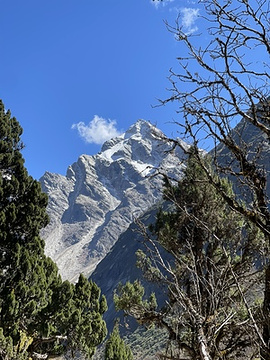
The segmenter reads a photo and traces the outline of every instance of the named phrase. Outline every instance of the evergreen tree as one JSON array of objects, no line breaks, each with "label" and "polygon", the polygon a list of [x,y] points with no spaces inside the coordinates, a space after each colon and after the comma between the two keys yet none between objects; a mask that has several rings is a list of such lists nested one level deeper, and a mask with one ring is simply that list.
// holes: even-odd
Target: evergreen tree
[{"label": "evergreen tree", "polygon": [[[168,292],[168,304],[159,311],[152,296],[149,300],[143,299],[144,293],[142,285],[137,281],[133,284],[121,285],[115,295],[115,303],[117,308],[136,318],[140,324],[154,324],[167,330],[171,341],[171,349],[173,356],[204,360],[237,358],[253,351],[258,354],[260,333],[256,321],[260,316],[260,297],[255,301],[262,276],[262,271],[265,259],[261,255],[261,248],[265,245],[263,236],[253,225],[244,221],[242,217],[232,210],[214,186],[209,183],[206,173],[201,166],[202,161],[214,178],[216,176],[211,169],[209,158],[201,158],[200,163],[191,149],[184,175],[176,187],[167,180],[164,196],[167,201],[166,210],[162,209],[157,216],[157,221],[151,229],[152,234],[142,228],[150,253],[138,252],[138,262],[148,279],[166,285]],[[228,195],[232,194],[231,184],[225,179],[220,179],[222,190]],[[169,253],[172,258],[169,262],[165,260],[164,251]],[[254,269],[254,262],[259,266]]]},{"label": "evergreen tree", "polygon": [[106,311],[106,301],[104,297],[100,298],[100,290],[94,283],[88,282],[82,275],[76,285],[71,284],[67,281],[63,282],[58,274],[58,269],[54,262],[44,254],[44,242],[39,235],[40,230],[48,223],[48,217],[46,213],[47,197],[42,193],[39,182],[28,175],[21,152],[23,145],[21,141],[22,129],[16,119],[4,108],[4,104],[0,100],[0,251],[0,359],[23,358],[43,355],[43,359],[52,354],[61,354],[67,351],[81,351],[91,357],[97,345],[101,343],[106,334],[106,327],[101,315]]},{"label": "evergreen tree", "polygon": [[130,348],[126,345],[124,341],[121,337],[119,331],[118,324],[116,324],[109,338],[106,343],[105,348],[105,355],[104,360],[133,360],[133,356]]},{"label": "evergreen tree", "polygon": [[[269,81],[270,73],[268,68],[270,52],[270,14],[269,1],[263,0],[248,1],[244,0],[231,1],[204,0],[200,2],[200,27],[204,44],[198,42],[193,31],[187,32],[181,23],[180,15],[172,25],[167,23],[168,29],[179,42],[180,53],[177,59],[180,66],[170,70],[170,95],[160,103],[165,104],[172,102],[177,103],[177,122],[180,126],[183,139],[187,139],[198,149],[210,144],[217,145],[212,153],[215,170],[223,176],[228,175],[237,188],[237,193],[230,196],[222,191],[219,180],[212,177],[210,173],[206,174],[210,183],[215,186],[229,206],[255,225],[264,235],[269,247],[270,243],[270,188],[269,183],[270,95]],[[270,261],[265,272],[264,307],[264,324],[258,337],[261,349],[261,358],[270,360]],[[259,57],[256,49],[260,48]],[[180,145],[177,139],[173,142]]]}]

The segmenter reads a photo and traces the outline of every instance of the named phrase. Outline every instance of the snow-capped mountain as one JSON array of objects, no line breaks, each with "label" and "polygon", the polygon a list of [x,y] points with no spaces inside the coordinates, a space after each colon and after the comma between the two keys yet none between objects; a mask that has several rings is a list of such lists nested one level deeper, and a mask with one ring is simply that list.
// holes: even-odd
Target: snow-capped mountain
[{"label": "snow-capped mountain", "polygon": [[[143,235],[138,230],[138,225],[133,222],[126,231],[122,233],[118,240],[107,255],[97,266],[95,270],[91,275],[91,279],[100,287],[108,302],[108,310],[104,315],[109,331],[113,328],[115,319],[120,318],[121,320],[122,313],[115,310],[113,299],[113,295],[119,283],[125,284],[128,281],[134,282],[137,278],[144,284],[147,295],[154,291],[158,300],[158,304],[162,304],[164,294],[157,283],[147,283],[143,276],[141,271],[136,266],[136,252],[139,248],[145,251],[145,247]],[[233,131],[232,135],[234,139],[239,146],[247,151],[249,159],[259,168],[266,173],[268,179],[266,193],[269,200],[270,198],[270,145],[269,138],[253,125],[242,120]],[[238,168],[237,162],[233,159],[232,155],[224,145],[220,144],[209,153],[213,156],[216,156],[215,160],[220,166]],[[155,223],[155,218],[157,210],[165,204],[160,202],[148,210],[139,220],[146,226]],[[242,185],[244,183],[237,184],[236,179],[232,177],[234,190],[241,198],[246,200],[247,204],[250,200],[248,189]],[[135,325],[132,323],[122,331],[127,333],[134,330]],[[164,258],[169,255],[164,252]],[[129,317],[125,322],[130,321]]]},{"label": "snow-capped mountain", "polygon": [[42,236],[46,243],[45,251],[57,264],[63,278],[75,281],[81,271],[86,275],[91,274],[98,264],[109,251],[119,237],[129,226],[135,218],[141,215],[162,197],[162,176],[157,174],[157,169],[175,178],[180,177],[183,166],[184,153],[178,147],[172,151],[173,147],[164,134],[149,122],[143,120],[139,120],[120,136],[104,143],[100,153],[94,156],[86,155],[80,156],[77,162],[68,168],[66,176],[47,172],[40,180],[42,185],[43,191],[47,193],[49,198],[48,212],[51,220],[49,225],[44,229]]}]

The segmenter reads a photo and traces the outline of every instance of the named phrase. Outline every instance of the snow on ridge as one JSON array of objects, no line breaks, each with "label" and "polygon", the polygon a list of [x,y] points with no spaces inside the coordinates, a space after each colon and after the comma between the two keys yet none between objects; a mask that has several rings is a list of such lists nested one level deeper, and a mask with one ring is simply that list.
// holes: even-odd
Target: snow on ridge
[{"label": "snow on ridge", "polygon": [[[163,132],[150,123],[144,120],[139,120],[129,128],[125,133],[118,137],[109,140],[103,144],[101,151],[98,156],[105,159],[110,162],[123,158],[127,158],[132,151],[132,146],[130,142],[132,140],[136,143],[143,143],[147,148],[147,144],[152,147],[152,151],[157,144],[160,145],[165,142],[166,137]],[[150,165],[153,166],[153,164]]]},{"label": "snow on ridge", "polygon": [[153,166],[153,165],[149,163],[149,164],[136,161],[131,161],[131,165],[144,177],[145,177],[151,173],[154,167]]},{"label": "snow on ridge", "polygon": [[119,142],[112,147],[107,149],[108,150],[103,151],[100,153],[99,154],[100,157],[104,158],[110,162],[112,162],[116,159],[113,159],[114,154],[118,151],[123,149],[123,141]]},{"label": "snow on ridge", "polygon": [[43,237],[46,242],[46,250],[56,262],[63,278],[75,281],[81,271],[88,277],[102,258],[107,254],[122,232],[126,230],[134,219],[134,212],[138,217],[162,197],[162,179],[158,176],[152,176],[160,166],[163,172],[173,173],[177,179],[181,174],[181,165],[182,151],[170,151],[172,147],[163,133],[152,124],[143,120],[138,120],[127,132],[104,143],[99,153],[95,155],[81,155],[77,161],[68,168],[66,177],[57,175],[46,174],[43,178],[43,188],[49,197],[48,212],[51,218],[51,222],[43,233]]}]

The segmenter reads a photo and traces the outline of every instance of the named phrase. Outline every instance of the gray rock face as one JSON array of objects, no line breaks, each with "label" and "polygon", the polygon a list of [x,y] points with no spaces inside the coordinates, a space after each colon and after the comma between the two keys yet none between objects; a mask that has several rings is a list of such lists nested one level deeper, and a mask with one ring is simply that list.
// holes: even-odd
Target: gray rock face
[{"label": "gray rock face", "polygon": [[[108,308],[103,317],[106,322],[109,333],[112,329],[116,318],[120,319],[121,323],[125,321],[129,325],[119,330],[125,335],[133,331],[138,325],[135,320],[129,317],[124,320],[123,311],[117,312],[114,305],[113,296],[116,289],[119,283],[125,284],[127,281],[133,282],[138,278],[145,289],[145,296],[147,297],[153,292],[155,292],[158,303],[160,307],[164,305],[165,299],[167,299],[167,289],[160,284],[148,282],[144,278],[141,270],[136,265],[137,260],[136,251],[140,249],[147,253],[147,249],[143,235],[140,230],[138,225],[133,222],[126,231],[122,233],[117,241],[109,252],[101,262],[97,266],[95,270],[90,277],[101,289],[102,294],[104,294],[107,300]],[[150,224],[154,224],[156,220],[156,214],[160,208],[164,206],[161,201],[151,208],[140,218],[140,222],[147,228]],[[170,255],[160,248],[160,250],[165,262],[170,259]]]},{"label": "gray rock face", "polygon": [[148,122],[139,120],[123,135],[105,142],[99,154],[93,156],[85,155],[80,156],[77,162],[68,168],[66,176],[46,172],[40,180],[43,191],[47,193],[49,198],[48,212],[51,219],[50,224],[44,229],[42,236],[46,243],[45,251],[57,264],[63,278],[75,281],[81,272],[87,276],[91,274],[98,264],[106,255],[122,233],[126,230],[136,217],[141,215],[162,197],[162,176],[155,174],[158,169],[177,179],[181,176],[184,153],[178,148],[171,152],[172,145],[162,132]]},{"label": "gray rock face", "polygon": [[[232,131],[232,137],[238,146],[242,149],[243,153],[246,153],[246,157],[256,168],[260,170],[262,174],[266,174],[267,179],[266,194],[268,198],[268,203],[270,207],[270,203],[270,151],[270,142],[268,137],[257,127],[243,119]],[[209,153],[216,157],[217,163],[222,167],[235,169],[234,170],[239,172],[239,163],[232,155],[224,145],[220,144]],[[234,190],[238,196],[248,204],[251,204],[254,200],[248,188],[244,185],[241,178],[237,179],[229,176],[234,186]]]}]

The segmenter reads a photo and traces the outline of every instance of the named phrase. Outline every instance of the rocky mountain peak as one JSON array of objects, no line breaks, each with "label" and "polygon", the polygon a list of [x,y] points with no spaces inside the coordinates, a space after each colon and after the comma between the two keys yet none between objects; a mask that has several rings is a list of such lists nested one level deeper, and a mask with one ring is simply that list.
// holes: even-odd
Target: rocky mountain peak
[{"label": "rocky mountain peak", "polygon": [[63,278],[75,281],[81,271],[88,276],[108,252],[117,240],[121,233],[127,229],[134,219],[142,214],[162,197],[162,177],[153,175],[157,168],[178,177],[182,174],[182,159],[185,155],[180,151],[171,151],[172,145],[161,131],[149,122],[143,120],[139,120],[120,136],[105,142],[100,152],[94,156],[86,155],[81,155],[77,161],[68,168],[66,176],[55,174],[45,173],[41,180],[43,190],[48,194],[49,200],[48,211],[51,221],[42,235],[46,243],[46,253],[55,260]]},{"label": "rocky mountain peak", "polygon": [[118,137],[109,140],[104,143],[101,149],[101,153],[102,153],[107,150],[111,149],[118,144],[122,142],[123,144],[123,140],[127,140],[131,138],[136,139],[138,141],[144,138],[151,138],[151,134],[155,132],[156,131],[160,131],[156,129],[150,122],[140,119],[134,124],[124,133]]},{"label": "rocky mountain peak", "polygon": [[[118,137],[109,140],[104,143],[100,152],[99,155],[102,156],[108,160],[113,161],[118,159],[121,157],[130,157],[130,153],[133,153],[133,158],[136,152],[137,156],[141,161],[145,161],[143,153],[137,154],[138,148],[148,148],[152,150],[155,144],[159,143],[160,146],[161,140],[166,138],[162,132],[149,122],[144,120],[139,120],[129,128],[125,133]],[[147,152],[145,154],[147,157]]]},{"label": "rocky mountain peak", "polygon": [[149,139],[156,136],[164,136],[164,134],[152,124],[148,121],[141,119],[140,119],[130,127],[125,133],[125,138],[128,138],[135,135],[136,136],[142,138],[149,138]]}]

